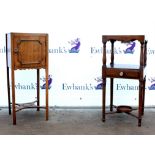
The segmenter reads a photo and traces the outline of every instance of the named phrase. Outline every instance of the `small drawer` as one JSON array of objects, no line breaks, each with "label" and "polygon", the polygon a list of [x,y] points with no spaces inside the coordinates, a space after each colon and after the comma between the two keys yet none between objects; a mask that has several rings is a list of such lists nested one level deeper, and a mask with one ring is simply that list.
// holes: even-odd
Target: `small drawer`
[{"label": "small drawer", "polygon": [[107,77],[122,78],[137,79],[138,79],[140,74],[139,75],[139,70],[133,69],[106,69],[106,75]]}]

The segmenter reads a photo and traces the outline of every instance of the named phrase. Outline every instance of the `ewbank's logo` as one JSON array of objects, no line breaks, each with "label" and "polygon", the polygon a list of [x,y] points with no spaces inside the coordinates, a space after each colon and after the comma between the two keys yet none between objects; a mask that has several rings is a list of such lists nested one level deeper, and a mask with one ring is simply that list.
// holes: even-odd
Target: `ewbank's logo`
[{"label": "ewbank's logo", "polygon": [[68,42],[71,46],[71,50],[70,48],[69,53],[79,53],[81,43],[79,38],[78,38],[74,40],[72,40],[69,42]]},{"label": "ewbank's logo", "polygon": [[136,45],[136,43],[135,42],[131,42],[127,44],[128,48],[127,46],[126,50],[124,50],[124,52],[125,54],[130,53],[128,54],[133,54],[135,50],[134,49]]},{"label": "ewbank's logo", "polygon": [[102,89],[103,85],[103,82],[101,77],[97,77],[96,79],[95,77],[95,81],[97,81],[97,85],[95,87],[96,90],[101,89]]},{"label": "ewbank's logo", "polygon": [[[18,83],[16,84],[15,85],[15,89],[22,90],[36,90],[37,88],[37,83],[30,83],[26,84]],[[46,89],[46,79],[47,78],[43,77],[41,78],[40,79],[40,83],[42,81],[40,88],[42,89]],[[48,78],[48,89],[50,89],[52,84],[52,75],[49,75]],[[10,87],[12,87],[11,85]]]},{"label": "ewbank's logo", "polygon": [[[46,78],[44,77],[39,79],[42,81],[43,81],[43,83],[41,87],[41,89],[46,89]],[[51,87],[52,81],[52,75],[49,75],[48,78],[48,89],[52,88]]]},{"label": "ewbank's logo", "polygon": [[[128,42],[130,43],[120,44],[124,46],[118,46],[114,48],[114,54],[134,54],[136,45],[136,42]],[[94,46],[95,47],[91,47],[90,50],[91,54],[102,54],[103,52],[103,48],[102,47],[98,48]],[[107,54],[111,54],[111,48],[110,50],[107,46],[106,52]],[[148,52],[147,50],[147,53],[153,53],[151,54],[155,53],[154,51]]]},{"label": "ewbank's logo", "polygon": [[150,82],[150,86],[147,88],[150,90],[155,90],[155,77],[152,78],[152,77],[147,80]]}]

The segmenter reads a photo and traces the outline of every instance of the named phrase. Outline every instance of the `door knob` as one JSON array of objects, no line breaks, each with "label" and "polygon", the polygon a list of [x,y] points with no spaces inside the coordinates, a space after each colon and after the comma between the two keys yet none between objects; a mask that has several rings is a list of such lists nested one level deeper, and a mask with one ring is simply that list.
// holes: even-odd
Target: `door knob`
[{"label": "door knob", "polygon": [[14,51],[17,55],[19,51],[19,49],[17,48],[15,48]]}]

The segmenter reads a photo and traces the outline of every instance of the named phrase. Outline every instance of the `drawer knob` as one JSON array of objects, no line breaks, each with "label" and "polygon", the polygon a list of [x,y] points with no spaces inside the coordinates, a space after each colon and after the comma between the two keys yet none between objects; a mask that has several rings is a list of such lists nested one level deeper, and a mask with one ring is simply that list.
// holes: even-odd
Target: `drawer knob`
[{"label": "drawer knob", "polygon": [[120,72],[119,75],[122,76],[125,74],[122,72]]}]

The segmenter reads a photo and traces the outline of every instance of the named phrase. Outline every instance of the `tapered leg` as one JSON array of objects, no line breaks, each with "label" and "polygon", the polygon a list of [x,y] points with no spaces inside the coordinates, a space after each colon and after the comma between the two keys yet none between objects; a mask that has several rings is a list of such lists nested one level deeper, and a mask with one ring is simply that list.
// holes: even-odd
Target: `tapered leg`
[{"label": "tapered leg", "polygon": [[12,79],[12,106],[13,120],[13,125],[16,125],[16,113],[15,100],[15,73],[13,69],[11,69],[12,77],[11,75]]},{"label": "tapered leg", "polygon": [[105,119],[105,108],[106,94],[106,78],[103,78],[103,82],[102,93],[102,120],[104,123]]},{"label": "tapered leg", "polygon": [[40,104],[40,71],[41,70],[37,69],[37,111],[41,110],[40,109],[40,106],[39,108]]},{"label": "tapered leg", "polygon": [[139,82],[139,103],[138,116],[138,126],[141,126],[142,113],[143,103],[142,99],[144,98],[142,97],[143,91],[143,82],[141,79]]},{"label": "tapered leg", "polygon": [[110,111],[113,111],[113,78],[110,78]]},{"label": "tapered leg", "polygon": [[46,78],[46,120],[48,120],[48,110],[49,112],[48,105],[48,68],[47,66],[45,70]]},{"label": "tapered leg", "polygon": [[9,111],[9,115],[11,115],[11,105],[10,92],[10,81],[9,76],[10,78],[9,73],[9,67],[7,67],[7,83],[8,97],[8,103]]},{"label": "tapered leg", "polygon": [[145,97],[145,87],[146,79],[143,80],[143,85],[142,98],[142,104],[143,102],[142,109],[142,115],[144,115],[144,109]]}]

